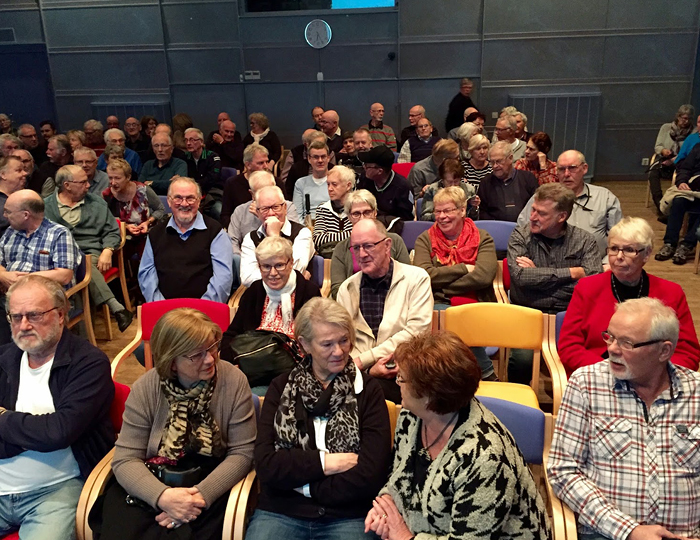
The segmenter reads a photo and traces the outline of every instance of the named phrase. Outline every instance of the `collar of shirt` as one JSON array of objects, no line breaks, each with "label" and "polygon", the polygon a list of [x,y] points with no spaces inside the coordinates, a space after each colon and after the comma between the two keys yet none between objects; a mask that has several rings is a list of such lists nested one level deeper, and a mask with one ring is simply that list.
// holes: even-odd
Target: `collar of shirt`
[{"label": "collar of shirt", "polygon": [[376,291],[382,288],[389,291],[393,276],[393,260],[390,260],[390,264],[386,275],[380,278],[372,278],[363,273],[360,284],[360,288],[370,288]]},{"label": "collar of shirt", "polygon": [[383,129],[384,126],[383,121],[379,121],[375,126],[372,122],[374,121],[371,118],[369,122],[368,121],[368,126],[372,129]]},{"label": "collar of shirt", "polygon": [[[285,217],[285,221],[281,229],[281,234],[286,237],[290,236],[292,231],[290,220]],[[265,237],[267,236],[264,229],[264,223],[256,230],[261,236]]]},{"label": "collar of shirt", "polygon": [[197,216],[192,224],[186,231],[182,232],[175,222],[174,217],[171,216],[168,222],[167,227],[173,228],[180,236],[183,239],[187,239],[191,233],[192,229],[205,230],[207,228],[202,215],[200,212],[197,212]]},{"label": "collar of shirt", "polygon": [[[684,393],[688,394],[688,388],[684,388],[684,383],[681,379],[676,368],[671,362],[667,362],[667,370],[670,381],[670,386],[659,394],[655,401],[657,401],[661,399],[669,401],[675,400]],[[610,376],[612,380],[611,388],[613,391],[618,390],[636,393],[627,380],[618,379],[611,374]],[[609,362],[609,360],[605,360],[605,362]]]},{"label": "collar of shirt", "polygon": [[57,196],[56,198],[59,209],[63,208],[64,209],[74,210],[85,204],[85,198],[84,198],[72,206],[61,202],[60,198]]},{"label": "collar of shirt", "polygon": [[155,161],[156,168],[160,170],[166,168],[171,165],[172,162],[174,158],[174,156],[170,156],[172,157],[162,166],[160,164],[157,158]]},{"label": "collar of shirt", "polygon": [[394,179],[395,172],[392,170],[390,175],[387,180],[385,184],[380,188],[375,183],[375,187],[378,193],[380,193],[386,190]]}]

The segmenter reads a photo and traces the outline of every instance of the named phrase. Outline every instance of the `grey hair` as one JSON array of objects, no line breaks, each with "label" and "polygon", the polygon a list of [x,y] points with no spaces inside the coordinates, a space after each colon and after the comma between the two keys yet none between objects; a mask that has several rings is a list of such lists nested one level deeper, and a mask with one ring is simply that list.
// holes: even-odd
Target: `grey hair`
[{"label": "grey hair", "polygon": [[273,190],[276,195],[278,195],[281,204],[285,203],[284,195],[281,189],[276,185],[272,186],[267,186],[262,188],[255,192],[255,201],[257,206],[258,200],[262,193],[265,189]]},{"label": "grey hair", "polygon": [[325,144],[327,140],[327,136],[323,132],[316,130],[307,130],[302,136],[302,143],[308,147],[313,141],[322,140]]},{"label": "grey hair", "polygon": [[4,134],[0,135],[0,145],[4,144],[5,141],[10,141],[15,143],[20,149],[24,149],[24,143],[17,136],[7,133],[8,134]]},{"label": "grey hair", "polygon": [[245,148],[243,154],[243,159],[244,163],[248,163],[252,162],[255,154],[258,153],[264,153],[266,157],[270,155],[268,149],[258,143],[252,143]]},{"label": "grey hair", "polygon": [[657,340],[671,341],[675,350],[679,335],[679,321],[674,310],[664,304],[659,299],[648,297],[632,299],[615,305],[615,313],[632,314],[637,314],[644,312],[649,315],[650,325],[649,340]]},{"label": "grey hair", "polygon": [[293,260],[293,245],[289,240],[278,236],[269,236],[262,240],[255,249],[255,254],[257,262],[268,260],[273,257],[279,256],[289,260]]},{"label": "grey hair", "polygon": [[204,142],[204,137],[203,132],[199,129],[191,127],[192,128],[187,128],[184,132],[184,136],[187,136],[188,133],[195,133],[200,140]]},{"label": "grey hair", "polygon": [[117,128],[111,128],[104,132],[104,141],[109,144],[109,136],[114,133],[119,134],[120,134],[122,138],[126,138],[125,134],[121,129]]},{"label": "grey hair", "polygon": [[364,189],[348,192],[344,205],[345,214],[349,215],[353,205],[361,203],[367,203],[373,211],[377,212],[377,202],[375,196],[367,190]]},{"label": "grey hair", "polygon": [[72,149],[68,137],[65,135],[60,134],[50,137],[49,142],[54,141],[64,152],[64,154],[70,154]]},{"label": "grey hair", "polygon": [[469,84],[473,86],[473,81],[469,78],[465,78],[467,77],[460,79],[460,86],[463,86]]},{"label": "grey hair", "polygon": [[695,114],[695,110],[692,104],[684,104],[679,107],[679,108],[676,114],[677,117],[685,115],[688,115],[691,119]]},{"label": "grey hair", "polygon": [[507,107],[503,107],[500,111],[499,116],[506,115],[513,115],[518,113],[518,111],[516,107],[512,106],[505,106]]},{"label": "grey hair", "polygon": [[351,316],[345,308],[330,298],[315,297],[307,301],[299,311],[294,321],[295,337],[298,341],[300,337],[310,343],[315,337],[314,329],[321,324],[329,324],[337,327],[347,332],[351,345],[354,345],[355,339],[355,328]]},{"label": "grey hair", "polygon": [[55,176],[55,183],[59,193],[63,191],[65,182],[73,181],[75,174],[82,170],[82,168],[76,165],[65,165],[60,168],[57,172]]},{"label": "grey hair", "polygon": [[251,191],[255,193],[264,187],[271,186],[275,186],[276,184],[274,176],[268,171],[256,171],[251,173],[248,179],[248,183]]},{"label": "grey hair", "polygon": [[338,176],[340,180],[344,182],[349,186],[353,186],[355,182],[355,174],[353,170],[346,166],[341,165],[337,165],[327,173],[328,179],[332,176]]},{"label": "grey hair", "polygon": [[10,303],[12,294],[18,289],[28,286],[38,286],[43,288],[49,295],[55,308],[62,312],[66,321],[69,308],[69,303],[62,285],[56,281],[39,275],[30,274],[19,278],[9,289],[6,294],[6,299],[5,304],[7,313],[10,313]]},{"label": "grey hair", "polygon": [[103,124],[99,121],[94,119],[90,119],[85,122],[83,126],[84,130],[85,130],[91,127],[95,130],[98,131],[103,131]]},{"label": "grey hair", "polygon": [[153,140],[157,137],[167,137],[168,144],[171,146],[173,145],[173,140],[171,136],[167,134],[163,133],[155,133],[152,138],[151,141],[151,145],[153,144]]},{"label": "grey hair", "polygon": [[525,113],[518,111],[514,116],[521,116],[523,122],[525,126],[527,126],[528,120],[528,118]]},{"label": "grey hair", "polygon": [[94,150],[88,147],[82,146],[76,149],[73,153],[74,157],[79,154],[88,154],[93,159],[97,159],[97,156]]},{"label": "grey hair", "polygon": [[479,126],[472,122],[465,122],[458,128],[457,135],[458,139],[462,142],[464,141],[468,142],[474,134],[479,131]]},{"label": "grey hair", "polygon": [[559,156],[557,160],[558,163],[558,161],[564,153],[569,152],[574,152],[580,162],[579,165],[587,164],[586,163],[586,159],[583,153],[577,150],[573,149],[570,150],[567,150],[563,152]]},{"label": "grey hair", "polygon": [[171,181],[168,190],[168,196],[170,198],[173,187],[176,183],[186,183],[194,186],[197,192],[197,196],[201,198],[202,194],[201,188],[199,184],[193,178],[181,176]]},{"label": "grey hair", "polygon": [[517,128],[517,122],[515,116],[516,115],[506,115],[501,119],[504,119],[508,124],[508,125],[513,132],[515,132]]},{"label": "grey hair", "polygon": [[490,146],[489,152],[489,158],[491,158],[492,153],[495,151],[501,151],[504,153],[504,157],[506,158],[513,155],[511,144],[505,141],[499,141]]},{"label": "grey hair", "polygon": [[15,162],[19,162],[21,167],[23,167],[22,161],[20,157],[12,155],[4,157],[0,157],[0,175],[6,173],[11,163]]},{"label": "grey hair", "polygon": [[626,216],[611,228],[608,234],[608,243],[612,242],[613,238],[628,241],[642,246],[646,254],[650,254],[653,248],[654,234],[653,230],[647,221],[643,218]]}]

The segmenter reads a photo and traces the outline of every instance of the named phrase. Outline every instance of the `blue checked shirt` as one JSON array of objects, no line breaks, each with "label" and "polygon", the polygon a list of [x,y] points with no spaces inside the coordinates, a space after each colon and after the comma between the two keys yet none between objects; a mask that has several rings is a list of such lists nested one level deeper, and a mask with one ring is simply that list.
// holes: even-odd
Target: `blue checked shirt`
[{"label": "blue checked shirt", "polygon": [[25,231],[18,231],[10,227],[5,232],[0,239],[0,265],[8,271],[15,271],[32,273],[62,268],[74,270],[74,277],[66,288],[72,287],[75,283],[75,273],[82,259],[82,253],[77,245],[68,229],[62,225],[56,224],[44,218],[38,229],[28,236]]}]

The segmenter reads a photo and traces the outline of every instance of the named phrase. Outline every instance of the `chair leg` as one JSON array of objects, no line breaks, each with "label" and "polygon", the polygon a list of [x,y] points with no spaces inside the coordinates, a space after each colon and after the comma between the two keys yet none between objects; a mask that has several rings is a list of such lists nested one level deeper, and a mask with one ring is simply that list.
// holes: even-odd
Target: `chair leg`
[{"label": "chair leg", "polygon": [[113,340],[113,332],[111,324],[111,318],[109,308],[105,302],[102,306],[103,314],[107,331],[108,340],[110,341]]},{"label": "chair leg", "polygon": [[646,197],[645,206],[647,209],[650,205],[651,197],[651,190],[649,182],[647,184]]},{"label": "chair leg", "polygon": [[97,346],[96,339],[92,322],[91,308],[89,298],[88,288],[84,288],[81,292],[81,295],[83,303],[83,318],[86,328],[87,335],[89,341],[92,345]]},{"label": "chair leg", "polygon": [[694,273],[698,275],[698,271],[700,264],[700,240],[696,246],[696,252],[694,262]]}]

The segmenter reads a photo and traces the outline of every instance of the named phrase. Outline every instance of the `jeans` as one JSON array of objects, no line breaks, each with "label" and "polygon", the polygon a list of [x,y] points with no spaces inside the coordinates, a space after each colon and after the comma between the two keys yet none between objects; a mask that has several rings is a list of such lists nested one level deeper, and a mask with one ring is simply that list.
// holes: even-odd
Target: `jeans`
[{"label": "jeans", "polygon": [[674,166],[664,166],[659,163],[654,164],[648,175],[650,190],[653,202],[658,211],[663,194],[661,186],[661,179],[672,179],[675,168]]},{"label": "jeans", "polygon": [[529,385],[532,378],[532,368],[534,353],[531,349],[511,349],[508,367],[508,382],[518,383],[522,384]]},{"label": "jeans", "polygon": [[20,540],[73,540],[75,536],[75,519],[77,506],[84,482],[80,479],[76,478],[61,483],[30,492],[0,496],[0,536],[4,535],[19,528]]},{"label": "jeans", "polygon": [[246,535],[246,540],[264,540],[273,539],[296,540],[344,540],[375,539],[376,535],[372,532],[364,534],[364,518],[335,519],[331,520],[312,520],[292,518],[284,515],[260,510],[256,510],[251,518]]},{"label": "jeans", "polygon": [[683,243],[690,247],[694,247],[697,240],[695,234],[697,228],[700,221],[700,200],[686,198],[681,196],[676,196],[673,200],[663,241],[666,244],[670,244],[676,246],[678,242],[685,214],[689,212],[688,228]]}]

